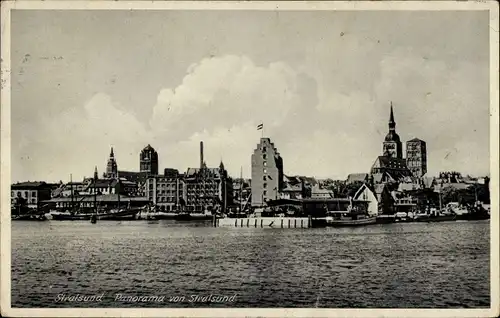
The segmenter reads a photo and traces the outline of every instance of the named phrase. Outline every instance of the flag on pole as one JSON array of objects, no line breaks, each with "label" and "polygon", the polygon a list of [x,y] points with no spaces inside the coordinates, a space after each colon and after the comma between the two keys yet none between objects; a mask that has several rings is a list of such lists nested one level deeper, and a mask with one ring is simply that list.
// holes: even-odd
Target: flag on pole
[{"label": "flag on pole", "polygon": [[263,124],[262,123],[257,126],[257,130],[262,130],[263,128]]}]

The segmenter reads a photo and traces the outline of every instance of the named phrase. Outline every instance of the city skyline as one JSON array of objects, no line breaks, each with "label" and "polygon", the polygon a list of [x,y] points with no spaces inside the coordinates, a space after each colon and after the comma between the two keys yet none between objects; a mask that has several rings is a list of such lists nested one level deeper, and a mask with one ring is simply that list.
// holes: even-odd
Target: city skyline
[{"label": "city skyline", "polygon": [[[429,176],[449,169],[475,175],[489,174],[489,97],[488,12],[248,12],[242,11],[98,12],[16,11],[12,14],[12,182],[31,180],[55,181],[92,175],[96,165],[100,174],[105,171],[109,150],[113,145],[119,170],[139,171],[139,153],[148,143],[158,151],[160,173],[165,168],[175,168],[181,172],[198,165],[198,143],[204,141],[207,166],[217,167],[222,159],[231,177],[239,177],[242,166],[244,178],[250,178],[251,154],[262,136],[256,125],[263,123],[266,136],[274,142],[282,157],[285,174],[314,176],[320,178],[345,179],[349,173],[368,172],[376,156],[380,155],[389,117],[389,104],[393,103],[397,131],[403,143],[416,137],[427,142]],[[166,31],[173,24],[182,27],[183,35]],[[242,20],[246,22],[245,36],[235,31]],[[103,28],[111,22],[116,28]]]}]

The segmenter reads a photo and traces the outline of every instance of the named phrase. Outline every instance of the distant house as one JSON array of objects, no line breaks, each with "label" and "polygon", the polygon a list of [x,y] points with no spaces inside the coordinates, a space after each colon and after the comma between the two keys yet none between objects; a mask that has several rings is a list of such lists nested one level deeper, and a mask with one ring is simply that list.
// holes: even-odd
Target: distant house
[{"label": "distant house", "polygon": [[38,208],[41,201],[47,200],[51,198],[51,185],[44,182],[33,182],[29,181],[27,182],[22,182],[11,185],[11,204],[16,204],[16,202],[25,202],[29,208]]},{"label": "distant house", "polygon": [[352,184],[358,182],[367,182],[369,178],[369,174],[367,173],[352,173],[354,174],[349,174],[346,181],[346,184]]},{"label": "distant house", "polygon": [[368,205],[367,210],[368,214],[373,216],[379,214],[378,201],[376,194],[372,191],[370,189],[365,182],[358,190],[353,197],[354,200],[357,200],[368,201]]},{"label": "distant house", "polygon": [[282,199],[300,199],[307,198],[311,197],[312,193],[312,188],[318,186],[318,182],[315,178],[302,176],[284,176],[284,183],[283,181],[284,186],[280,193],[279,197]]},{"label": "distant house", "polygon": [[441,192],[448,188],[451,188],[455,190],[465,190],[471,186],[471,184],[463,183],[439,183],[441,184],[436,184],[434,187],[434,191],[439,192]]},{"label": "distant house", "polygon": [[73,194],[74,195],[78,195],[81,193],[83,193],[90,183],[90,181],[89,180],[85,180],[81,182],[69,182],[66,184],[62,184],[57,188],[53,190],[52,191],[51,195],[53,198],[58,197],[69,197]]},{"label": "distant house", "polygon": [[131,196],[138,196],[138,186],[136,182],[129,181],[124,178],[119,179],[97,179],[96,183],[92,182],[90,183],[78,194],[85,195],[92,195],[95,193],[99,195],[117,194],[118,193]]},{"label": "distant house", "polygon": [[375,190],[375,194],[377,198],[378,202],[378,209],[380,214],[393,214],[394,207],[394,203],[395,201],[391,194],[391,192],[388,184],[383,183],[381,184],[376,184],[374,188]]},{"label": "distant house", "polygon": [[316,185],[312,187],[311,192],[311,198],[317,198],[315,199],[326,198],[333,198],[334,196],[334,192],[328,189],[322,188],[318,185]]}]

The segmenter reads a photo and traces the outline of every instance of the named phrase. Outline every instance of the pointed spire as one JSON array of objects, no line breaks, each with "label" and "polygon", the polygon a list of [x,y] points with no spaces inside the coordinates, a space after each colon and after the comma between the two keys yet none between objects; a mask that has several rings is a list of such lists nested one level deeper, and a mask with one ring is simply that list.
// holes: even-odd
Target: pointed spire
[{"label": "pointed spire", "polygon": [[390,111],[389,128],[391,130],[395,130],[396,122],[395,124],[393,109],[392,101],[391,100],[390,107]]},{"label": "pointed spire", "polygon": [[394,118],[393,109],[392,101],[391,100],[390,109],[390,122],[394,122]]},{"label": "pointed spire", "polygon": [[113,147],[111,147],[110,156],[110,157],[114,157],[114,154]]},{"label": "pointed spire", "polygon": [[97,180],[98,178],[98,173],[97,166],[95,166],[94,175],[94,180]]}]

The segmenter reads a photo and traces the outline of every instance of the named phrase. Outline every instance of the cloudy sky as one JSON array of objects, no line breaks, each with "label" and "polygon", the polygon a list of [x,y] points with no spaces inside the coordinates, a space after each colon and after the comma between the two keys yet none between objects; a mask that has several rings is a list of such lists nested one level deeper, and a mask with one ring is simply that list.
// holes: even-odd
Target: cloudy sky
[{"label": "cloudy sky", "polygon": [[285,173],[344,179],[348,173],[368,172],[377,155],[381,155],[383,139],[388,130],[389,104],[393,102],[398,133],[404,141],[417,137],[427,142],[430,176],[442,170],[455,170],[473,174],[484,174],[489,172],[489,12],[411,12],[359,11],[355,12],[185,11],[12,11],[12,111],[12,180],[67,180],[71,172],[74,179],[92,175],[95,164],[104,172],[110,146],[114,148],[120,170],[139,170],[139,151],[149,143],[159,152],[160,168],[173,167],[182,171],[199,163],[199,141],[204,140],[207,165],[216,167],[222,159],[232,176],[238,176],[242,165],[244,176],[249,177],[251,155],[261,136],[256,127],[262,120],[266,135],[272,139],[283,157]]}]

